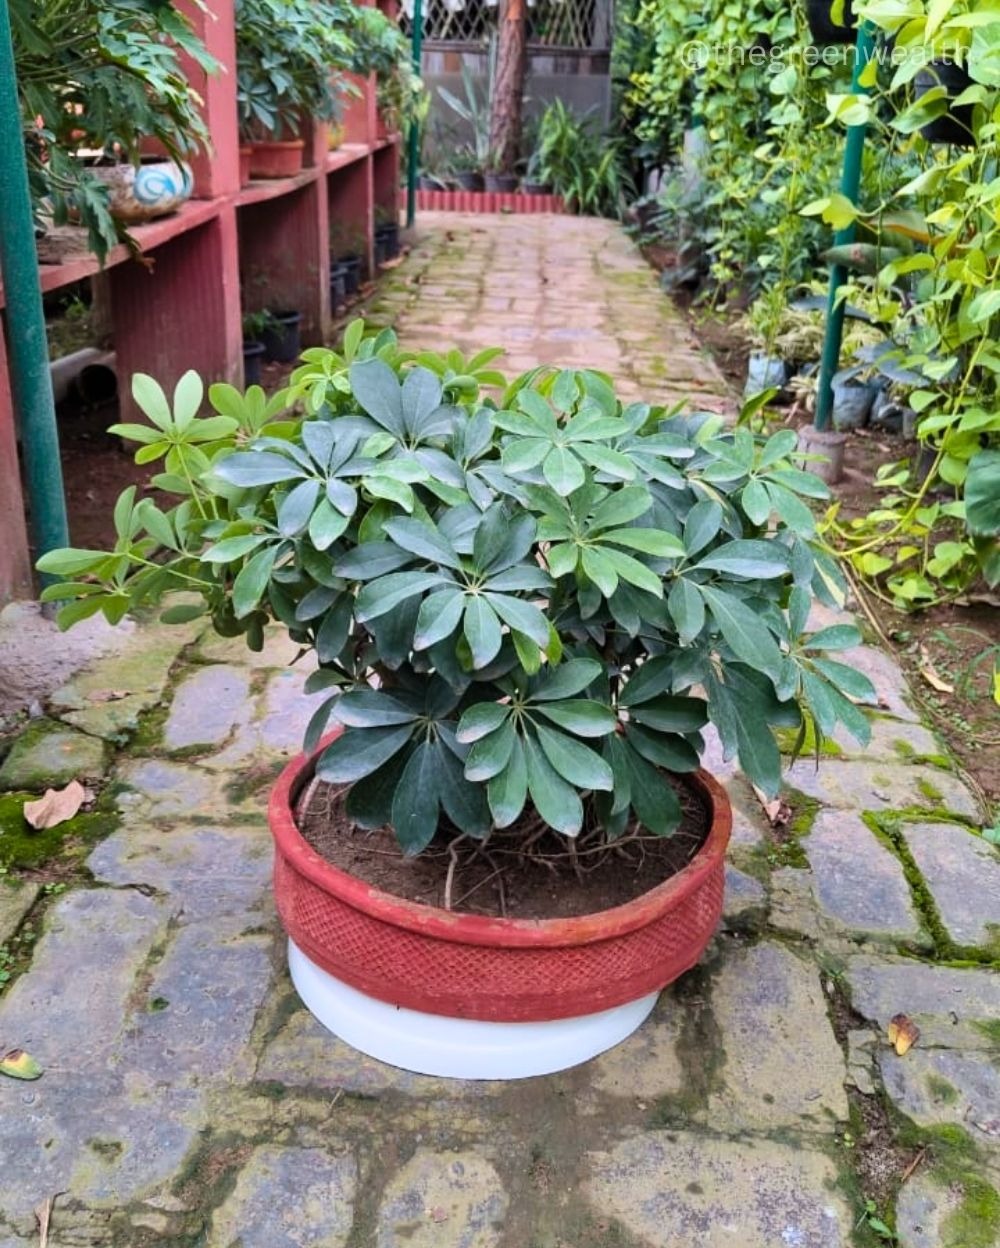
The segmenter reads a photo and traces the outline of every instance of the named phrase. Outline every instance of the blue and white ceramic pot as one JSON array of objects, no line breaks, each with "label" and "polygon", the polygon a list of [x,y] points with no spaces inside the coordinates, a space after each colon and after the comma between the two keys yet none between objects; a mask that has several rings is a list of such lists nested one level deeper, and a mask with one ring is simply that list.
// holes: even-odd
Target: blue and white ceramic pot
[{"label": "blue and white ceramic pot", "polygon": [[175,212],[193,193],[193,176],[189,165],[160,157],[142,158],[142,163],[136,166],[125,164],[93,167],[92,173],[108,185],[111,215],[124,223],[135,224]]}]

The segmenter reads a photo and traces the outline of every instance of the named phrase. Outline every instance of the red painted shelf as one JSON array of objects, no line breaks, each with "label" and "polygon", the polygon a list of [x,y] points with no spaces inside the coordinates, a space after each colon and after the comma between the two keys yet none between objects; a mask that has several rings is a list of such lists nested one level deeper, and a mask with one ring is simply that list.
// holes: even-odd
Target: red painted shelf
[{"label": "red painted shelf", "polygon": [[236,198],[237,207],[268,201],[295,191],[313,182],[318,178],[320,171],[317,167],[310,167],[289,178],[254,180],[240,190]]},{"label": "red painted shelf", "polygon": [[325,168],[328,173],[348,166],[366,158],[371,150],[368,144],[360,143],[345,143],[336,149],[329,152],[326,159]]}]

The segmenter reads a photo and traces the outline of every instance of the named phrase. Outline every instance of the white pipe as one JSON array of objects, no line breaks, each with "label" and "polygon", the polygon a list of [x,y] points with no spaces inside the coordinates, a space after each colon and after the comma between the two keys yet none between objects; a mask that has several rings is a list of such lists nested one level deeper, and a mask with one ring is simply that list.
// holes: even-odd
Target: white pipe
[{"label": "white pipe", "polygon": [[54,401],[58,403],[68,398],[74,393],[78,379],[85,369],[103,369],[114,375],[115,386],[117,385],[115,352],[93,347],[87,347],[51,362],[50,367]]}]

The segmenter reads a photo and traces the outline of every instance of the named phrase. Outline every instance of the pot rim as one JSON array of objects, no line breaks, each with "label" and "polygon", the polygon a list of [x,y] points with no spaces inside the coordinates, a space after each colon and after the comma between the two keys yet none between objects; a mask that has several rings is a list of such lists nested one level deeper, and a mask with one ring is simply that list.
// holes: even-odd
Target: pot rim
[{"label": "pot rim", "polygon": [[372,886],[325,860],[306,842],[295,822],[293,807],[305,786],[312,780],[319,754],[344,731],[342,727],[325,736],[313,754],[300,753],[285,766],[271,791],[267,816],[277,850],[302,877],[350,906],[392,925],[456,943],[511,948],[533,948],[578,946],[604,941],[636,931],[673,909],[698,890],[724,859],[732,828],[732,810],[726,791],[712,775],[702,769],[689,775],[711,808],[708,835],[690,863],[676,874],[628,903],[584,915],[549,919],[517,919],[461,914],[401,898]]},{"label": "pot rim", "polygon": [[250,150],[263,148],[272,149],[297,149],[304,148],[306,142],[301,138],[290,140],[258,139],[251,140],[248,146]]}]

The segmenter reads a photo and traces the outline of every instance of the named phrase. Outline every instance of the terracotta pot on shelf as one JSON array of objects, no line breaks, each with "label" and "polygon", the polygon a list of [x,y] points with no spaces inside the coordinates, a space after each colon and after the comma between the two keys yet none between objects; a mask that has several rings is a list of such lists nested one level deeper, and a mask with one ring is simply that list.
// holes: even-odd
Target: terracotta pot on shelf
[{"label": "terracotta pot on shelf", "polygon": [[278,912],[289,938],[289,966],[299,995],[317,1018],[342,1039],[369,1055],[419,1073],[470,1078],[504,1078],[547,1073],[585,1061],[629,1035],[651,1012],[659,991],[697,963],[721,918],[725,857],[733,820],[726,791],[704,771],[691,777],[709,809],[710,827],[704,843],[684,870],[629,903],[596,913],[570,918],[527,920],[461,914],[392,896],[327,862],[304,840],[295,822],[294,807],[314,774],[315,758],[302,755],[286,767],[270,796],[269,821],[275,844],[274,886]]},{"label": "terracotta pot on shelf", "polygon": [[239,184],[241,188],[246,186],[251,181],[251,167],[253,150],[251,145],[248,144],[239,146]]},{"label": "terracotta pot on shelf", "polygon": [[300,139],[290,140],[254,140],[251,147],[250,170],[251,177],[267,179],[291,177],[302,171],[304,158],[304,140]]}]

